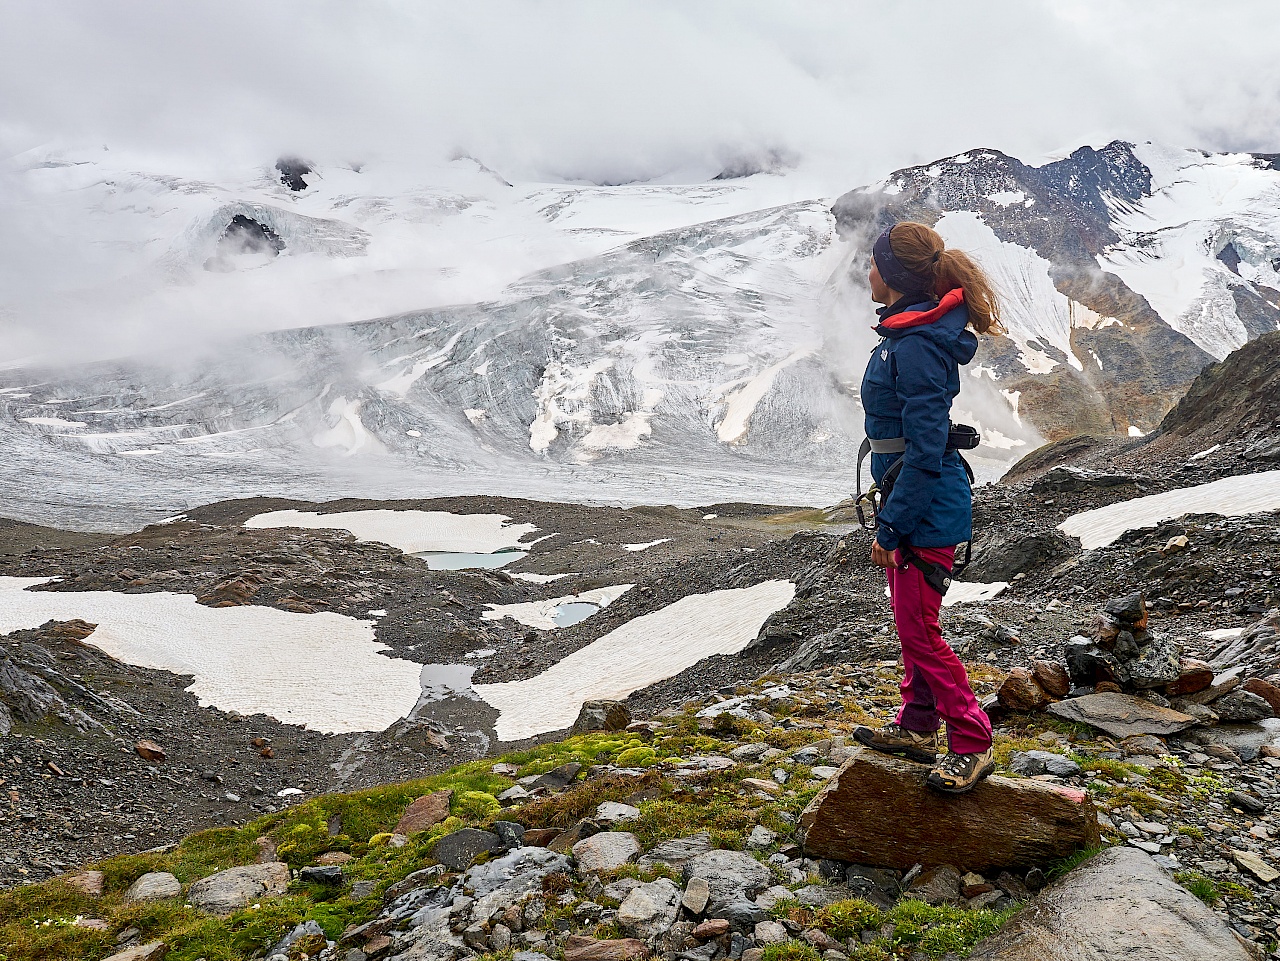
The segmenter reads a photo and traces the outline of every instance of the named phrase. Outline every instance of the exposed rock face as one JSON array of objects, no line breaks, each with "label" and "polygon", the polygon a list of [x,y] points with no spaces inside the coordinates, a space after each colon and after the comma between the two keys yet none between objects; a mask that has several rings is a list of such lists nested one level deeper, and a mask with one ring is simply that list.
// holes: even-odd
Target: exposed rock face
[{"label": "exposed rock face", "polygon": [[602,871],[615,869],[629,862],[639,855],[641,847],[635,836],[627,832],[601,832],[574,844],[572,850],[581,871]]},{"label": "exposed rock face", "polygon": [[1065,720],[1085,723],[1120,738],[1148,734],[1164,736],[1180,732],[1199,723],[1196,718],[1158,705],[1148,700],[1116,692],[1093,694],[1057,702],[1049,706],[1048,712]]},{"label": "exposed rock face", "polygon": [[56,662],[41,645],[21,643],[27,638],[51,642],[83,639],[91,634],[96,626],[80,620],[63,622],[51,621],[34,631],[15,632],[9,639],[14,643],[0,646],[0,736],[9,734],[15,721],[38,723],[50,720],[64,724],[81,734],[104,731],[104,726],[85,709],[103,709],[111,716],[120,709],[60,670]]},{"label": "exposed rock face", "polygon": [[1037,782],[988,777],[967,795],[942,796],[925,787],[928,768],[868,750],[854,754],[814,799],[800,817],[806,853],[815,856],[905,870],[918,863],[928,867],[951,863],[976,872],[995,867],[1031,866],[1062,857],[1100,841],[1094,805],[1080,792],[1059,789]]},{"label": "exposed rock face", "polygon": [[1116,847],[1105,851],[1068,875],[1063,881],[1046,889],[1001,931],[978,945],[969,957],[975,961],[1103,961],[1120,958],[1130,961],[1247,961],[1251,957],[1219,917],[1176,882],[1147,855],[1131,847]]},{"label": "exposed rock face", "polygon": [[481,853],[500,850],[502,846],[501,839],[497,834],[473,828],[464,828],[440,838],[432,849],[431,855],[441,864],[453,871],[465,870]]},{"label": "exposed rock face", "polygon": [[212,875],[192,884],[188,892],[188,900],[196,908],[214,913],[226,914],[244,907],[264,897],[272,897],[284,894],[290,881],[289,867],[281,861],[232,868]]},{"label": "exposed rock face", "polygon": [[765,865],[743,852],[728,850],[713,850],[696,856],[683,865],[683,876],[686,882],[694,878],[706,879],[709,890],[709,913],[717,913],[719,908],[736,901],[750,898],[767,887],[772,882],[772,874]]}]

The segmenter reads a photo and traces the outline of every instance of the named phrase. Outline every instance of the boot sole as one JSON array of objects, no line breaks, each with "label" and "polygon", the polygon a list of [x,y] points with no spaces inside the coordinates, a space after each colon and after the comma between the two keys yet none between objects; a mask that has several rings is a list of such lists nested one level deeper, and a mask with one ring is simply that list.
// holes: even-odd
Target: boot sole
[{"label": "boot sole", "polygon": [[937,753],[908,747],[892,747],[875,743],[873,739],[875,732],[867,728],[859,728],[855,733],[855,738],[860,743],[878,752],[900,757],[916,763],[927,764],[934,764],[937,760]]},{"label": "boot sole", "polygon": [[990,762],[980,770],[975,778],[967,785],[953,788],[945,785],[931,774],[926,782],[929,787],[941,793],[956,795],[967,793],[975,788],[981,781],[995,771],[995,762]]}]

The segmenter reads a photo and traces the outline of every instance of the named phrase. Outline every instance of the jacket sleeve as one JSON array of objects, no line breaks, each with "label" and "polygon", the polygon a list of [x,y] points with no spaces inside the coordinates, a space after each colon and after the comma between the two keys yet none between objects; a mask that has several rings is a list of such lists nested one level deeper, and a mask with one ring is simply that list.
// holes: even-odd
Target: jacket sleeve
[{"label": "jacket sleeve", "polygon": [[878,517],[877,541],[886,550],[895,550],[903,539],[909,540],[930,506],[941,478],[950,425],[950,398],[947,390],[950,373],[950,359],[925,336],[907,336],[897,346],[895,390],[902,405],[902,418],[905,449],[903,465],[886,504]]}]

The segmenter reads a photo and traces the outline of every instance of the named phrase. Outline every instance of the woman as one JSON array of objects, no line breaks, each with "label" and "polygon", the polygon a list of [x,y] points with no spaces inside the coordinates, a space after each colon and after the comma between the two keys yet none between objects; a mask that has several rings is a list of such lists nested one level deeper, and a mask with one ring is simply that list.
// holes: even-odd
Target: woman
[{"label": "woman", "polygon": [[[948,447],[951,404],[959,389],[959,367],[975,357],[978,334],[1002,332],[993,285],[965,253],[947,249],[939,234],[925,225],[907,222],[886,229],[874,244],[869,280],[873,300],[881,305],[876,331],[882,338],[871,356],[861,387],[867,437],[878,447],[896,452],[872,454],[872,475],[883,491],[886,470],[901,457],[902,463],[878,516],[871,560],[887,570],[893,613],[904,659],[903,704],[895,721],[878,731],[858,728],[857,739],[871,748],[933,765],[927,784],[946,793],[966,793],[994,769],[990,721],[979,705],[960,661],[942,637],[938,619],[942,595],[927,582],[919,561],[951,571],[956,546],[971,539],[971,487],[959,452]],[[938,763],[940,721],[946,721],[949,751]]]}]

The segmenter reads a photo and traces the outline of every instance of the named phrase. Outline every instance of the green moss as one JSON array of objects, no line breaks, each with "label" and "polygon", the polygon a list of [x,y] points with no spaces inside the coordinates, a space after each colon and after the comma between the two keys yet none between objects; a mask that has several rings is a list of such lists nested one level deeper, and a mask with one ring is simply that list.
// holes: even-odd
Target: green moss
[{"label": "green moss", "polygon": [[820,961],[820,956],[815,948],[804,942],[792,940],[783,943],[769,944],[764,947],[762,961]]},{"label": "green moss", "polygon": [[850,899],[836,902],[818,910],[815,923],[831,937],[843,941],[851,937],[857,937],[863,929],[878,927],[884,921],[884,913],[874,905],[862,899]]},{"label": "green moss", "polygon": [[500,803],[495,796],[486,792],[476,791],[468,791],[454,796],[452,806],[452,813],[465,821],[485,822],[490,821],[499,815],[502,809]]},{"label": "green moss", "polygon": [[1195,840],[1203,840],[1205,836],[1203,830],[1196,826],[1190,825],[1180,825],[1175,828],[1177,834],[1189,837]]},{"label": "green moss", "polygon": [[619,754],[616,759],[616,763],[621,767],[635,768],[649,766],[657,761],[657,753],[654,748],[645,746],[636,746],[628,749]]}]

